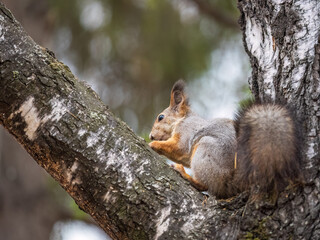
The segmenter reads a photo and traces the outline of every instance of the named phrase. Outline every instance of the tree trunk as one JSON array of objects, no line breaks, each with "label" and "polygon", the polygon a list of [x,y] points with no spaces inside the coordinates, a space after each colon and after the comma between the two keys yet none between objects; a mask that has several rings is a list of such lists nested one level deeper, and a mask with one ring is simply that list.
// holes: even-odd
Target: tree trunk
[{"label": "tree trunk", "polygon": [[266,2],[257,0],[255,1],[239,1],[239,7],[242,13],[240,23],[242,28],[244,44],[246,50],[249,56],[253,70],[250,84],[252,92],[256,99],[263,101],[270,99],[281,101],[285,100],[294,106],[299,114],[304,120],[304,126],[306,138],[306,149],[305,164],[307,181],[313,181],[318,175],[319,159],[320,129],[319,119],[320,115],[320,80],[319,73],[320,33],[320,2],[317,0],[283,1]]},{"label": "tree trunk", "polygon": [[[1,74],[0,103],[0,122],[24,147],[29,153],[75,200],[82,209],[91,215],[104,230],[114,239],[196,239],[279,238],[320,238],[319,211],[319,160],[319,101],[319,28],[308,29],[312,24],[306,23],[306,18],[313,20],[315,26],[319,20],[319,3],[315,0],[306,7],[301,3],[265,3],[261,1],[240,2],[239,6],[242,13],[241,24],[244,35],[245,45],[253,66],[253,76],[251,81],[254,94],[261,99],[282,97],[296,104],[298,112],[304,115],[308,146],[305,163],[306,186],[289,189],[282,193],[275,205],[261,201],[253,203],[247,202],[247,192],[229,201],[216,201],[214,197],[207,198],[193,188],[174,171],[122,122],[114,116],[91,89],[76,79],[67,67],[55,59],[53,53],[35,44],[4,6],[0,4],[0,68]],[[287,16],[286,22],[290,22],[290,27],[284,29],[281,16]],[[306,48],[302,51],[296,43],[301,37]],[[257,16],[253,15],[258,10],[262,12]],[[303,64],[305,72],[299,69]],[[293,34],[296,38],[290,39]]]}]

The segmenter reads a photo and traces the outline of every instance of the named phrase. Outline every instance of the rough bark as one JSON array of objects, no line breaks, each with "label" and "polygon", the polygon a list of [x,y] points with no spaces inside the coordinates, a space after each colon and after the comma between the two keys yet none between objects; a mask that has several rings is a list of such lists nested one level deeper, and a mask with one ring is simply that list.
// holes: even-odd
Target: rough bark
[{"label": "rough bark", "polygon": [[[282,95],[291,102],[296,102],[297,110],[305,115],[308,149],[305,162],[305,171],[308,180],[306,186],[288,189],[281,194],[276,204],[260,201],[253,203],[247,202],[247,192],[229,201],[216,201],[214,197],[207,198],[189,185],[174,171],[122,122],[114,116],[91,89],[76,79],[67,67],[54,58],[53,53],[37,45],[25,32],[9,11],[1,3],[0,8],[0,69],[1,73],[0,104],[0,122],[24,147],[37,162],[41,166],[46,169],[75,200],[80,207],[91,215],[108,234],[115,239],[198,239],[277,238],[303,238],[320,239],[319,212],[319,190],[320,186],[318,166],[319,115],[311,115],[318,112],[319,98],[307,96],[307,91],[319,92],[319,57],[318,32],[311,36],[301,33],[308,26],[301,24],[295,30],[305,37],[306,45],[311,49],[307,59],[298,60],[300,55],[290,57],[282,67],[265,67],[266,62],[259,61],[265,58],[262,47],[268,46],[272,28],[266,31],[284,5],[300,18],[310,15],[315,10],[303,11],[300,3],[266,3],[262,1],[239,2],[242,13],[241,24],[244,34],[245,45],[253,65],[253,89],[256,97],[278,96]],[[288,71],[282,71],[291,63],[291,79],[296,76],[296,64],[308,63],[307,71],[296,83],[304,92],[294,87],[293,80],[288,78]],[[276,51],[283,59],[293,53],[292,44],[282,51],[280,37],[276,37]],[[262,44],[250,43],[252,33],[260,33]],[[292,32],[289,28],[281,38]],[[319,8],[317,1],[309,1],[314,5]],[[319,17],[319,10],[313,18]],[[265,10],[259,15],[257,10]],[[268,4],[275,6],[269,9]],[[293,27],[298,20],[292,22]]]}]

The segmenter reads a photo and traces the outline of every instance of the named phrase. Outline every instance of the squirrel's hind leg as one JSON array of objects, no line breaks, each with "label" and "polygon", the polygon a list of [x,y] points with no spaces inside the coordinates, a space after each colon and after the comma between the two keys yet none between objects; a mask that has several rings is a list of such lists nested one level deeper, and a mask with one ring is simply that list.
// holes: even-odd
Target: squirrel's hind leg
[{"label": "squirrel's hind leg", "polygon": [[172,165],[175,170],[180,173],[182,177],[190,182],[192,186],[193,186],[200,191],[207,191],[208,189],[208,187],[201,183],[191,176],[185,172],[185,170],[182,164],[174,164]]}]

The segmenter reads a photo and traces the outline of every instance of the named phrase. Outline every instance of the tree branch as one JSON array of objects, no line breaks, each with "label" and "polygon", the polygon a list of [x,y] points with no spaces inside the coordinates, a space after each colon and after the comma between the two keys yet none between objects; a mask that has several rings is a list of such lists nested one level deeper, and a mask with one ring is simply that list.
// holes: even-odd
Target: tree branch
[{"label": "tree branch", "polygon": [[218,206],[213,198],[204,203],[205,197],[189,185],[139,138],[129,129],[127,125],[116,118],[89,87],[75,78],[67,66],[56,60],[51,52],[37,45],[25,32],[9,11],[1,3],[0,8],[0,27],[1,31],[0,54],[1,85],[0,94],[0,122],[23,146],[29,153],[75,200],[82,209],[91,215],[104,230],[114,239],[182,239],[188,236],[207,238],[211,236],[218,236],[222,233],[221,229],[229,229],[233,225],[226,220],[234,213]]}]

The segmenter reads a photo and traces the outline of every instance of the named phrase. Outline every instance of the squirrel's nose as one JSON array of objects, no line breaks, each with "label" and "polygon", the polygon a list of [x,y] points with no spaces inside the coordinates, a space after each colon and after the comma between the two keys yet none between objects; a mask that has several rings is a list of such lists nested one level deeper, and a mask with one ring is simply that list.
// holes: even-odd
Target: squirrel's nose
[{"label": "squirrel's nose", "polygon": [[150,132],[149,137],[149,139],[152,140],[154,140],[154,138],[152,134]]}]

